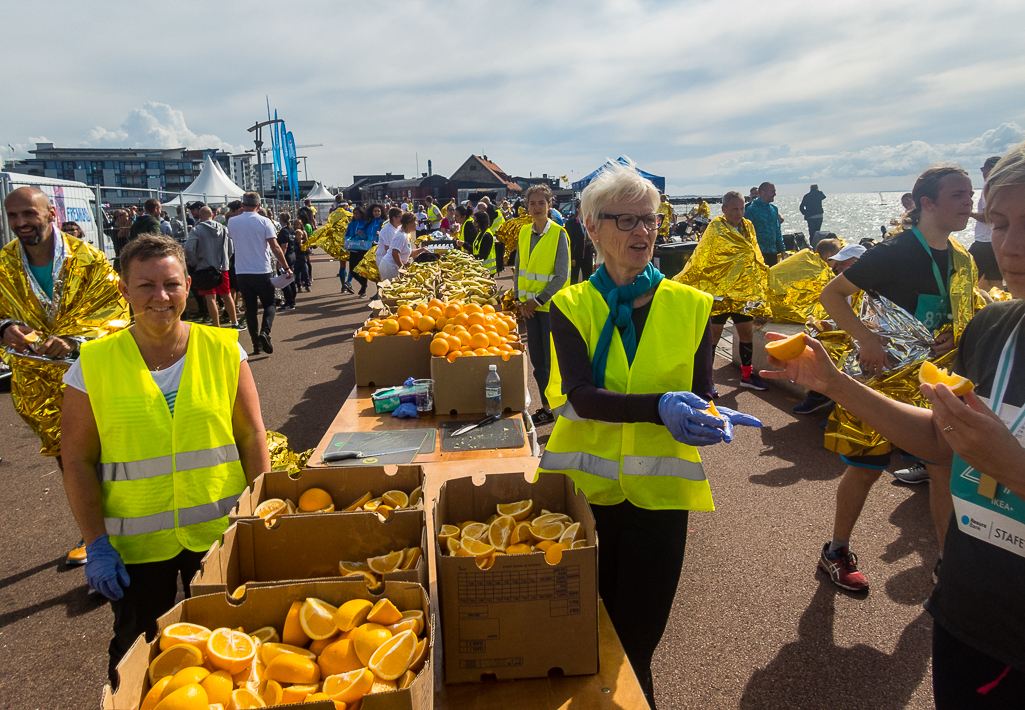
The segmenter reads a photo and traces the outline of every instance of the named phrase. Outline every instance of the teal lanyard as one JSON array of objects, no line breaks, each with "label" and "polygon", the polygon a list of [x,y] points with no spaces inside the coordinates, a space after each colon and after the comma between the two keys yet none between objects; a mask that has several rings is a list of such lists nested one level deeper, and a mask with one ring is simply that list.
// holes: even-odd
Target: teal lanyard
[{"label": "teal lanyard", "polygon": [[[999,416],[1003,404],[1003,400],[1009,385],[1010,377],[1013,367],[1019,331],[1021,327],[1020,321],[1004,346],[998,364],[993,390],[991,394],[990,408]],[[1016,436],[1019,430],[1025,422],[1025,406],[1022,406],[1017,417],[1009,426],[1010,431]]]},{"label": "teal lanyard", "polygon": [[944,297],[949,298],[950,265],[949,246],[947,251],[948,255],[947,273],[948,277],[947,285],[945,286],[938,266],[930,248],[923,236],[917,227],[913,227],[912,230],[928,256],[932,266],[938,289],[938,295],[942,298]]}]

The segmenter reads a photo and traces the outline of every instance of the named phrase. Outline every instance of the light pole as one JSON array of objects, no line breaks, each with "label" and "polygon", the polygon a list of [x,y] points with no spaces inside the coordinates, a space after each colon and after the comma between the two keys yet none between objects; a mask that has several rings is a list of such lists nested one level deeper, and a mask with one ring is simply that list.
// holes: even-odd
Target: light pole
[{"label": "light pole", "polygon": [[258,122],[246,130],[249,132],[255,132],[255,139],[254,141],[256,149],[258,161],[258,182],[261,199],[264,197],[264,189],[262,165],[262,149],[263,143],[261,135],[261,130],[264,126],[276,123],[284,123],[283,119],[273,119],[262,122]]}]

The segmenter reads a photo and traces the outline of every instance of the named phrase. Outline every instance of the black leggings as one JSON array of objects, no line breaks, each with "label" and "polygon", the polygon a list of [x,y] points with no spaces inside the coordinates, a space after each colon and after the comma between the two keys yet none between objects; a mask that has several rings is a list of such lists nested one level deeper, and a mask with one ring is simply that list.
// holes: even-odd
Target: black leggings
[{"label": "black leggings", "polygon": [[934,622],[933,637],[933,688],[935,707],[939,710],[998,710],[1025,707],[1025,672],[1010,667],[962,642],[943,628],[940,624]]},{"label": "black leggings", "polygon": [[598,564],[599,574],[599,594],[650,705],[654,707],[651,661],[668,622],[676,594],[683,562],[688,528],[688,510],[646,510],[624,502],[613,506],[591,505],[596,524],[596,531],[600,540]]},{"label": "black leggings", "polygon": [[351,250],[349,260],[349,283],[354,279],[361,285],[360,294],[365,293],[368,283],[366,278],[354,272],[356,267],[367,253],[367,251],[355,250]]}]

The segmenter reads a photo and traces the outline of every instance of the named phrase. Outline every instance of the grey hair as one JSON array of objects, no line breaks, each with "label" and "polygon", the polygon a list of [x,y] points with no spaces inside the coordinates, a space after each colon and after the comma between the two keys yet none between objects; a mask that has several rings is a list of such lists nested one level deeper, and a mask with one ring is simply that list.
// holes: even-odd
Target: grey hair
[{"label": "grey hair", "polygon": [[244,207],[259,207],[261,203],[260,195],[256,192],[245,192],[242,198],[242,203]]},{"label": "grey hair", "polygon": [[722,196],[721,205],[725,206],[726,203],[732,200],[739,200],[744,201],[744,196],[738,191],[729,191]]},{"label": "grey hair", "polygon": [[[582,192],[580,209],[586,222],[598,223],[600,214],[604,213],[609,205],[619,202],[632,202],[649,199],[653,213],[659,205],[660,198],[658,189],[638,172],[636,165],[627,157],[626,164],[610,161]],[[598,242],[592,239],[599,263],[604,261],[602,249]]]},{"label": "grey hair", "polygon": [[989,209],[995,195],[1002,188],[1021,185],[1025,184],[1025,142],[1022,142],[1006,154],[992,169],[985,183],[983,192],[986,202],[986,216],[989,220]]}]

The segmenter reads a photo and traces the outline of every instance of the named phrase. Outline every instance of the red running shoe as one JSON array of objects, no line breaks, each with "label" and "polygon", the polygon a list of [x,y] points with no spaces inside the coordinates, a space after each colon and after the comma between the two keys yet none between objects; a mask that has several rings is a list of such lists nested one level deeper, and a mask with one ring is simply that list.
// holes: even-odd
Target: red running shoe
[{"label": "red running shoe", "polygon": [[850,552],[848,548],[841,548],[834,553],[829,553],[829,543],[825,543],[818,564],[819,568],[829,575],[834,584],[842,588],[853,591],[858,591],[868,588],[869,584],[866,578],[857,568],[857,558],[855,554]]}]

